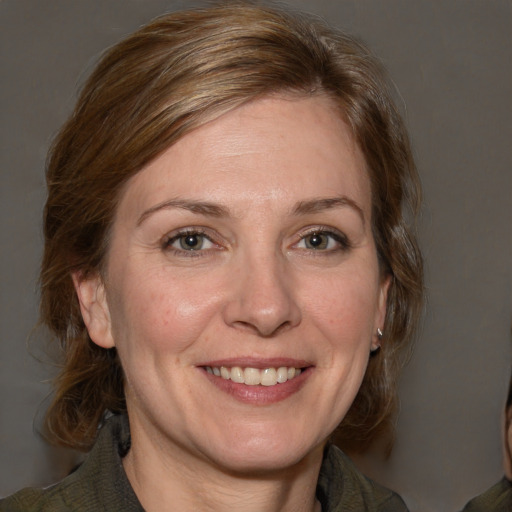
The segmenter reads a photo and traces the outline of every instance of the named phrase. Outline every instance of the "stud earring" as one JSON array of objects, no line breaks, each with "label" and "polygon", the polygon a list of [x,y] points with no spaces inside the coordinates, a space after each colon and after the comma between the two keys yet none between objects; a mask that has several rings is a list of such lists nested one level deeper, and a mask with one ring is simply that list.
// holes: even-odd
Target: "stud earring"
[{"label": "stud earring", "polygon": [[378,340],[375,346],[371,348],[371,352],[372,354],[378,351],[381,347],[381,341],[383,337],[383,333],[381,329],[377,327],[376,332],[377,340]]}]

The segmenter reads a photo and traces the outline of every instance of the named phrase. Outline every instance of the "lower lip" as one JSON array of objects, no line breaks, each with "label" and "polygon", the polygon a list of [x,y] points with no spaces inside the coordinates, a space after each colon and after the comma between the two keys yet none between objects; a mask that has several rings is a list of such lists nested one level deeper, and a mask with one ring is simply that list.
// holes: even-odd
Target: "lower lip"
[{"label": "lower lip", "polygon": [[228,379],[224,379],[211,374],[202,369],[204,374],[209,381],[222,391],[230,395],[241,402],[257,405],[266,405],[276,403],[285,400],[299,391],[310,376],[312,372],[312,366],[302,370],[301,374],[288,381],[271,386],[256,385],[252,386],[234,382]]}]

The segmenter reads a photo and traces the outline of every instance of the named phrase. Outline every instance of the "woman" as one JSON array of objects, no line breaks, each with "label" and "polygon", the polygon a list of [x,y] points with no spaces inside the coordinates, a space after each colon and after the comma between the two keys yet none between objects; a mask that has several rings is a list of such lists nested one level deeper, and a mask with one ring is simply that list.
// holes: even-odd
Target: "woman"
[{"label": "woman", "polygon": [[406,357],[422,303],[421,254],[406,220],[418,210],[419,187],[407,135],[378,64],[364,47],[315,19],[242,3],[228,3],[213,7],[164,15],[108,51],[84,87],[75,110],[52,146],[47,170],[48,198],[45,210],[45,251],[42,266],[42,318],[64,347],[65,361],[47,417],[48,435],[61,444],[90,452],[84,464],[64,481],[46,490],[24,490],[1,503],[0,510],[257,510],[274,511],[407,510],[399,496],[367,480],[329,440],[335,429],[346,444],[367,445],[389,420],[395,410],[397,374]]},{"label": "woman", "polygon": [[464,508],[462,512],[509,512],[512,508],[512,378],[511,376],[505,408],[504,415],[503,444],[503,457],[504,475],[502,479],[483,493],[469,501]]}]

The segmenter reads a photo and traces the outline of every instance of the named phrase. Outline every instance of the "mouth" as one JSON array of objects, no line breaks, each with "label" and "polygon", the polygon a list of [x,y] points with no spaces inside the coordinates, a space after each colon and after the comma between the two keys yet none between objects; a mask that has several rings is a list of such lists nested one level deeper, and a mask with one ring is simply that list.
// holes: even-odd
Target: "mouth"
[{"label": "mouth", "polygon": [[300,391],[310,379],[314,373],[315,365],[310,361],[287,357],[271,358],[237,357],[238,358],[212,360],[203,362],[196,367],[203,372],[206,379],[218,389],[240,402],[253,405],[271,405],[291,397]]},{"label": "mouth", "polygon": [[269,367],[262,369],[253,367],[231,366],[233,367],[223,366],[205,366],[204,368],[207,373],[238,384],[243,384],[249,386],[264,386],[269,387],[283,384],[296,378],[302,373],[303,368],[290,366]]}]

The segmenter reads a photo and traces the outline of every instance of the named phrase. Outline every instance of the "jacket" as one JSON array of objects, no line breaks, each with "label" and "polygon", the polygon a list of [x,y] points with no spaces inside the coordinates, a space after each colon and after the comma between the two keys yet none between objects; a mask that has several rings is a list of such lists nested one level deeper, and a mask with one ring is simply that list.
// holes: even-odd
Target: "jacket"
[{"label": "jacket", "polygon": [[512,483],[504,477],[499,482],[482,494],[472,499],[464,508],[462,512],[512,512]]},{"label": "jacket", "polygon": [[[24,489],[7,498],[0,500],[0,512],[145,512],[137,498],[123,469],[122,458],[130,449],[130,434],[127,416],[111,416],[100,431],[96,442],[83,464],[74,472],[60,482],[44,489],[30,488]],[[369,480],[359,472],[349,458],[333,445],[329,445],[325,451],[317,486],[317,496],[322,506],[322,512],[407,512],[408,510],[401,498],[393,492]]]}]

